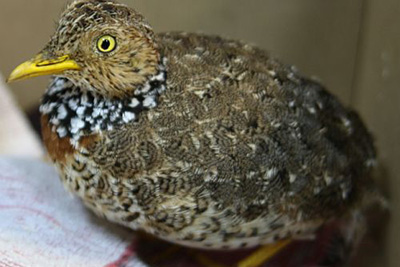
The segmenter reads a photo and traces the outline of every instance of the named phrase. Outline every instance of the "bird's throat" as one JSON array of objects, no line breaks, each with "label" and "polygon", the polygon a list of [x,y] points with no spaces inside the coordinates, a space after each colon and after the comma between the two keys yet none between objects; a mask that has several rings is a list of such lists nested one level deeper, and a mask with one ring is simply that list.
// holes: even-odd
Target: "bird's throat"
[{"label": "bird's throat", "polygon": [[110,131],[125,124],[132,123],[137,120],[140,113],[147,110],[157,107],[159,95],[166,90],[166,78],[167,74],[164,66],[161,66],[158,74],[152,77],[141,87],[135,89],[133,95],[122,99],[110,99],[99,95],[88,90],[83,90],[75,85],[66,78],[56,77],[50,85],[43,98],[40,108],[40,112],[48,117],[48,123],[50,124],[52,131],[56,132],[59,138],[70,138],[72,144],[76,145],[82,137],[106,131]]}]

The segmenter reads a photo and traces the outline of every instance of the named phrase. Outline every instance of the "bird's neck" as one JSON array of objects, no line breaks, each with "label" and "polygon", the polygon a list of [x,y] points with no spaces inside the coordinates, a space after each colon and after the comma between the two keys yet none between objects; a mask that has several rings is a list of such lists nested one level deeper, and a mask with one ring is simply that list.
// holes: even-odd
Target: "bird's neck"
[{"label": "bird's neck", "polygon": [[116,98],[114,99],[108,98],[78,87],[66,78],[56,77],[50,85],[43,98],[40,108],[40,112],[47,117],[52,130],[57,134],[59,138],[70,138],[72,144],[77,144],[81,137],[99,133],[103,131],[110,131],[125,124],[131,123],[137,120],[140,113],[147,110],[155,108],[158,104],[158,98],[161,93],[166,90],[166,79],[167,73],[164,65],[161,65],[158,73],[148,79],[144,85],[135,89],[133,95],[122,99]]}]

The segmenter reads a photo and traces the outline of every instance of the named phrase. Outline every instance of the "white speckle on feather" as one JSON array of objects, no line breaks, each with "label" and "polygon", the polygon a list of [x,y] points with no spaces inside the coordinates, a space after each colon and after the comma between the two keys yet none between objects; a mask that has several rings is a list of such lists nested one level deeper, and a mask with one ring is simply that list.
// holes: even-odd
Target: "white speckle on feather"
[{"label": "white speckle on feather", "polygon": [[267,178],[265,179],[270,179],[275,177],[278,171],[276,168],[273,168],[269,169],[266,173],[265,177]]},{"label": "white speckle on feather", "polygon": [[242,81],[245,77],[247,75],[247,71],[242,72],[239,76],[238,74],[237,79],[239,81]]},{"label": "white speckle on feather", "polygon": [[100,125],[101,124],[96,124],[92,129],[93,131],[98,132],[101,130]]},{"label": "white speckle on feather", "polygon": [[318,195],[321,191],[321,188],[317,187],[315,187],[313,191],[314,195]]},{"label": "white speckle on feather", "polygon": [[73,85],[72,84],[72,83],[68,81],[69,82],[65,82],[65,80],[61,79],[56,79],[50,87],[48,91],[49,95],[53,95],[64,90],[65,89]]},{"label": "white speckle on feather", "polygon": [[63,104],[59,106],[57,112],[58,112],[58,116],[57,117],[62,120],[66,118],[68,114],[66,108],[64,104]]},{"label": "white speckle on feather", "polygon": [[54,125],[56,125],[56,126],[60,124],[60,123],[59,119],[54,117],[55,118],[51,118],[50,122]]},{"label": "white speckle on feather", "polygon": [[287,78],[290,80],[294,80],[295,78],[295,77],[294,73],[290,72],[289,74],[288,72]]},{"label": "white speckle on feather", "polygon": [[342,197],[344,200],[348,198],[349,192],[348,186],[344,183],[343,182],[340,186],[342,190]]},{"label": "white speckle on feather", "polygon": [[329,175],[326,173],[325,172],[324,179],[327,186],[328,186],[332,184],[333,178]]},{"label": "white speckle on feather", "polygon": [[276,128],[280,128],[282,124],[279,122],[275,121],[274,120],[271,124],[272,127]]},{"label": "white speckle on feather", "polygon": [[128,105],[133,108],[134,108],[138,106],[139,106],[140,103],[138,99],[137,98],[133,98],[130,104]]},{"label": "white speckle on feather", "polygon": [[201,146],[201,144],[198,138],[193,135],[191,135],[192,142],[194,146],[197,150],[199,150]]},{"label": "white speckle on feather", "polygon": [[130,112],[125,112],[122,117],[124,122],[126,123],[130,122],[136,118],[134,117],[136,117],[134,113]]},{"label": "white speckle on feather", "polygon": [[161,93],[165,91],[166,89],[166,88],[163,84],[158,91],[158,93]]},{"label": "white speckle on feather", "polygon": [[199,55],[195,54],[188,54],[184,55],[184,57],[189,59],[196,60],[200,59]]},{"label": "white speckle on feather", "polygon": [[349,129],[350,127],[351,129],[351,123],[349,119],[345,117],[342,117],[342,122],[345,127]]},{"label": "white speckle on feather", "polygon": [[248,145],[253,151],[254,153],[257,149],[257,146],[254,144],[248,144]]},{"label": "white speckle on feather", "polygon": [[161,81],[165,80],[165,74],[164,72],[160,72],[159,74],[151,79],[152,81],[156,80]]},{"label": "white speckle on feather", "polygon": [[82,93],[81,100],[82,105],[87,105],[89,101],[88,97],[86,93],[84,93],[83,95]]},{"label": "white speckle on feather", "polygon": [[86,109],[86,107],[82,106],[80,107],[78,107],[76,111],[77,115],[81,118],[83,117]]},{"label": "white speckle on feather", "polygon": [[376,160],[374,159],[370,159],[366,161],[365,164],[367,167],[372,167],[376,166]]},{"label": "white speckle on feather", "polygon": [[294,183],[296,181],[297,177],[295,174],[290,174],[289,177],[289,181],[290,183]]},{"label": "white speckle on feather", "polygon": [[44,114],[48,114],[52,112],[54,108],[54,106],[55,108],[57,104],[56,103],[53,103],[49,104],[45,104],[40,107],[40,112]]},{"label": "white speckle on feather", "polygon": [[99,117],[101,113],[101,109],[99,108],[94,108],[93,110],[92,117],[95,118]]},{"label": "white speckle on feather", "polygon": [[110,117],[110,121],[113,122],[115,122],[117,120],[118,114],[119,113],[113,113]]},{"label": "white speckle on feather", "polygon": [[63,138],[67,136],[67,130],[66,128],[61,126],[62,127],[58,127],[57,130],[57,132],[60,138]]},{"label": "white speckle on feather", "polygon": [[72,110],[76,111],[76,110],[78,107],[78,100],[74,99],[70,99],[68,103],[68,105]]},{"label": "white speckle on feather", "polygon": [[81,129],[85,127],[85,123],[82,119],[78,118],[75,118],[71,119],[71,133],[75,134],[79,132]]},{"label": "white speckle on feather", "polygon": [[145,93],[149,92],[151,88],[150,84],[146,84],[141,90],[141,93]]},{"label": "white speckle on feather", "polygon": [[155,98],[153,96],[149,96],[151,97],[148,97],[145,99],[143,103],[144,107],[152,108],[156,106],[157,105],[155,101]]},{"label": "white speckle on feather", "polygon": [[272,70],[269,70],[268,73],[274,78],[275,78],[277,74],[276,71]]},{"label": "white speckle on feather", "polygon": [[316,114],[316,109],[313,107],[309,107],[308,110],[311,114]]}]

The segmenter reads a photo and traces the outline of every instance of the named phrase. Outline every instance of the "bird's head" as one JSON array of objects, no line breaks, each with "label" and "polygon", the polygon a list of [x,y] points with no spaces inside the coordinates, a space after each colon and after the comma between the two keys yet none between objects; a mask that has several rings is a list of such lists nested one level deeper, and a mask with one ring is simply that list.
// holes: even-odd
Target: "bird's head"
[{"label": "bird's head", "polygon": [[159,72],[161,60],[152,29],[142,16],[132,9],[122,4],[105,0],[77,0],[70,4],[62,14],[55,33],[50,41],[40,53],[31,60],[20,65],[12,72],[8,80],[13,81],[44,75],[54,75],[67,78],[77,86],[84,90],[95,92],[106,97],[121,98],[127,95],[131,95],[133,91],[145,84],[148,79]]}]

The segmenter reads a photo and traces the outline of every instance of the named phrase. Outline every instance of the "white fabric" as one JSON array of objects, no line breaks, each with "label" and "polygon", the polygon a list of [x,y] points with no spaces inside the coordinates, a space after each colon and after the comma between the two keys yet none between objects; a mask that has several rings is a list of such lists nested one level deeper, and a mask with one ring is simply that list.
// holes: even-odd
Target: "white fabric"
[{"label": "white fabric", "polygon": [[[65,266],[82,267],[119,266],[112,263],[121,259],[134,238],[133,232],[128,229],[114,225],[96,217],[83,207],[80,201],[65,191],[53,167],[39,161],[32,160],[8,159],[0,157],[0,266],[20,267],[53,266],[61,267]],[[131,266],[141,264],[136,258],[127,265]]]}]

